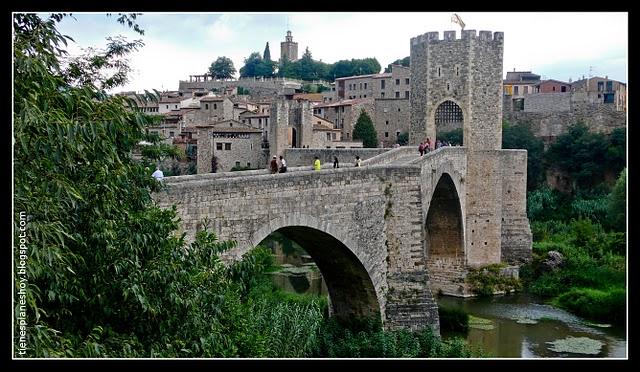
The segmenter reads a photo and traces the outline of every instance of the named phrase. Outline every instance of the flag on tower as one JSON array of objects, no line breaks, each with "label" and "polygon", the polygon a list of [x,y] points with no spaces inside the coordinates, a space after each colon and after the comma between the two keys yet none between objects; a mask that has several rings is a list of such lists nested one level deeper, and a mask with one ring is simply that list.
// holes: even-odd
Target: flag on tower
[{"label": "flag on tower", "polygon": [[463,31],[465,26],[465,25],[461,18],[456,14],[454,13],[451,18],[451,21],[460,25],[462,29]]}]

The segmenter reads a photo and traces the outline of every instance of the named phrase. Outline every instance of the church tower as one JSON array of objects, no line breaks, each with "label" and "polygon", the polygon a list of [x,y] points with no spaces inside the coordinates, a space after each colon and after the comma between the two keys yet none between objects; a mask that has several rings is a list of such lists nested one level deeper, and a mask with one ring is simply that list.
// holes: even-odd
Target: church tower
[{"label": "church tower", "polygon": [[293,42],[292,38],[291,31],[287,31],[285,42],[281,42],[281,61],[286,58],[290,61],[296,61],[298,58],[298,42]]}]

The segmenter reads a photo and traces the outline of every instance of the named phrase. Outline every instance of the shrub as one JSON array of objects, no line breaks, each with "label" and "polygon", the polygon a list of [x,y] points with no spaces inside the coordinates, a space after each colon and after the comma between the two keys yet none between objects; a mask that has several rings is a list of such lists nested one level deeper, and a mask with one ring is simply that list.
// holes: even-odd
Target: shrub
[{"label": "shrub", "polygon": [[604,321],[619,323],[623,322],[625,318],[625,307],[626,303],[625,296],[625,290],[622,288],[614,288],[605,290],[601,290],[588,288],[572,288],[571,290],[559,296],[554,303],[576,314],[593,320]]},{"label": "shrub", "polygon": [[507,277],[501,274],[500,271],[506,265],[502,264],[493,264],[477,268],[471,268],[466,279],[469,284],[471,284],[471,289],[477,296],[491,296],[498,291],[504,291],[508,293],[515,290],[516,291],[521,289],[521,283],[517,278]]}]

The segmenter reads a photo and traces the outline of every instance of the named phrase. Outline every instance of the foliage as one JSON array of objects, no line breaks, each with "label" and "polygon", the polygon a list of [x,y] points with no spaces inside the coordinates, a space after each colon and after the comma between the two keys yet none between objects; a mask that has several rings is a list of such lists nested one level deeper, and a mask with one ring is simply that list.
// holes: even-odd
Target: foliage
[{"label": "foliage", "polygon": [[[621,131],[616,131],[613,136],[608,137],[599,133],[591,133],[583,123],[578,123],[569,127],[568,132],[558,137],[556,141],[550,146],[544,156],[547,166],[552,166],[569,175],[572,181],[572,191],[575,193],[592,188],[604,180],[605,169],[617,173],[621,171],[626,161],[624,157],[624,138]],[[609,152],[609,147],[613,148]]]},{"label": "foliage", "polygon": [[590,319],[621,324],[625,321],[626,295],[624,288],[613,288],[605,290],[601,290],[588,288],[573,288],[557,297],[554,303],[558,306],[564,308],[576,314]]},{"label": "foliage", "polygon": [[373,74],[379,73],[381,68],[376,58],[353,59],[349,60],[341,60],[333,64],[328,64],[313,59],[311,53],[307,48],[301,59],[294,61],[284,60],[280,62],[277,76],[307,81],[323,79],[329,81],[333,81],[337,78],[349,76]]},{"label": "foliage", "polygon": [[266,61],[271,61],[270,51],[269,46],[269,42],[267,42],[265,48],[264,52],[263,53],[263,60]]},{"label": "foliage", "polygon": [[239,171],[254,170],[258,168],[254,168],[247,166],[236,165],[229,170],[232,171]]},{"label": "foliage", "polygon": [[438,133],[437,135],[437,139],[443,140],[448,142],[452,144],[453,145],[463,145],[463,130],[462,128],[458,128],[447,132]]},{"label": "foliage", "polygon": [[326,80],[333,81],[337,78],[361,75],[376,74],[380,72],[381,66],[375,57],[373,58],[356,59],[346,60],[340,60],[331,65],[328,66],[327,73],[325,77]]},{"label": "foliage", "polygon": [[458,332],[464,333],[468,331],[469,327],[469,314],[463,310],[454,308],[450,308],[439,306],[438,309],[440,323],[440,327],[441,331],[445,331]]},{"label": "foliage", "polygon": [[505,264],[493,264],[475,268],[470,268],[466,280],[471,285],[471,289],[477,296],[490,296],[499,291],[503,291],[507,293],[520,290],[522,286],[519,279],[505,276],[501,274],[501,269],[505,267]]},{"label": "foliage", "polygon": [[384,331],[378,319],[368,318],[358,320],[333,317],[323,323],[315,352],[313,357],[346,358],[408,358],[412,357],[427,358],[456,358],[482,356],[479,352],[469,349],[462,339],[455,338],[449,341],[441,341],[428,327],[422,330],[412,332],[405,329]]},{"label": "foliage", "polygon": [[524,124],[510,125],[504,121],[502,131],[502,149],[527,149],[527,191],[531,191],[537,188],[544,180],[544,170],[543,166],[544,144],[540,138],[535,137],[529,126]]},{"label": "foliage", "polygon": [[250,91],[246,88],[239,86],[237,88],[237,94],[240,95],[249,95],[250,93]]},{"label": "foliage", "polygon": [[[601,310],[589,306],[606,308],[613,314],[624,314],[624,305],[617,300],[620,291],[625,292],[625,281],[626,261],[624,256],[626,247],[625,232],[606,232],[601,225],[588,219],[576,219],[566,223],[551,221],[531,224],[537,241],[533,245],[533,261],[521,269],[521,277],[525,286],[530,293],[548,298],[556,304],[580,315],[598,319]],[[543,264],[551,250],[560,252],[564,258],[564,265],[553,271],[547,270]],[[616,315],[618,321],[623,318]]]},{"label": "foliage", "polygon": [[362,109],[360,114],[354,127],[353,135],[353,139],[355,140],[359,139],[363,141],[363,147],[368,148],[374,148],[378,146],[377,134],[373,125],[371,118],[366,111]]},{"label": "foliage", "polygon": [[407,57],[400,59],[398,59],[394,61],[387,66],[384,71],[384,73],[390,73],[392,69],[391,65],[401,65],[405,67],[410,67],[410,56],[407,56]]},{"label": "foliage", "polygon": [[606,209],[606,213],[608,224],[614,231],[622,232],[626,231],[626,167],[621,172],[612,191],[607,198]]},{"label": "foliage", "polygon": [[209,73],[216,79],[232,79],[236,72],[233,62],[230,58],[224,56],[220,56],[214,61],[209,68]]},{"label": "foliage", "polygon": [[245,65],[240,69],[240,77],[273,77],[276,67],[276,63],[270,60],[264,60],[258,52],[252,52],[244,61]]},{"label": "foliage", "polygon": [[402,146],[404,146],[408,144],[409,140],[409,134],[408,132],[404,132],[400,134],[397,139],[397,143]]}]

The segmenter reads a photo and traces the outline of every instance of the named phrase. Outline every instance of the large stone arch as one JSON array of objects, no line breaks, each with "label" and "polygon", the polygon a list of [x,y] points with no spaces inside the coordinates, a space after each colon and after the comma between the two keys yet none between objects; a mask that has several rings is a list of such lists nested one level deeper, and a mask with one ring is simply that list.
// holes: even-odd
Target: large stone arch
[{"label": "large stone arch", "polygon": [[454,103],[460,111],[462,115],[462,122],[461,127],[463,131],[463,137],[467,135],[468,118],[468,114],[465,109],[463,104],[458,100],[452,97],[447,97],[440,100],[434,105],[429,113],[428,118],[428,132],[432,134],[432,138],[436,138],[438,133],[438,127],[436,121],[437,117],[436,116],[440,108],[448,102]]},{"label": "large stone arch", "polygon": [[248,246],[239,248],[245,251],[257,245],[270,234],[277,231],[301,245],[313,259],[320,270],[327,286],[331,300],[332,312],[335,316],[341,317],[356,316],[373,316],[381,320],[384,319],[384,305],[380,300],[380,288],[376,288],[372,280],[375,268],[366,260],[361,259],[358,255],[356,242],[343,231],[328,223],[311,216],[297,213],[273,220],[253,233]]},{"label": "large stone arch", "polygon": [[443,173],[437,178],[437,182],[432,192],[425,222],[425,254],[431,278],[432,291],[452,295],[460,295],[466,292],[464,283],[466,260],[466,255],[464,213],[457,184],[449,173]]}]

